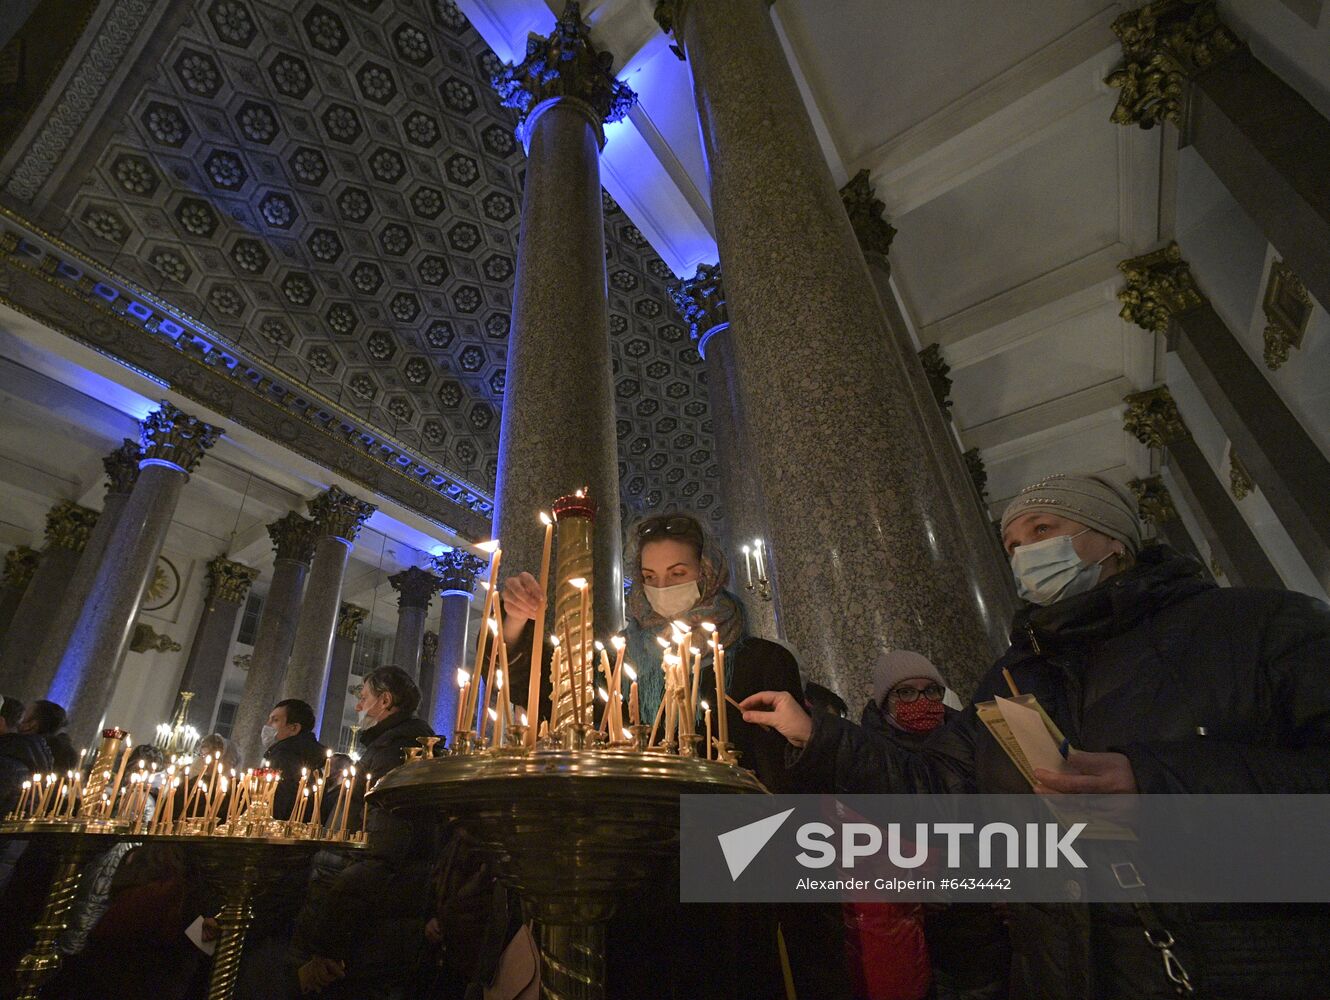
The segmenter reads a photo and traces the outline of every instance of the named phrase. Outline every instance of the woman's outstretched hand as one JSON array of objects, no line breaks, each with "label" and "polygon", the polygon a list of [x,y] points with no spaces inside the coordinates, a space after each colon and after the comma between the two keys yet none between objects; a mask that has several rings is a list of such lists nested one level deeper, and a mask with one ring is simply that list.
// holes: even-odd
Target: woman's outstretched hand
[{"label": "woman's outstretched hand", "polygon": [[534,619],[543,610],[544,596],[535,577],[530,572],[521,572],[505,581],[502,591],[504,622],[504,641],[511,646],[518,641],[527,621]]},{"label": "woman's outstretched hand", "polygon": [[811,737],[813,725],[811,717],[791,694],[785,691],[764,691],[750,695],[740,703],[744,721],[777,730],[783,736],[795,747],[803,748]]}]

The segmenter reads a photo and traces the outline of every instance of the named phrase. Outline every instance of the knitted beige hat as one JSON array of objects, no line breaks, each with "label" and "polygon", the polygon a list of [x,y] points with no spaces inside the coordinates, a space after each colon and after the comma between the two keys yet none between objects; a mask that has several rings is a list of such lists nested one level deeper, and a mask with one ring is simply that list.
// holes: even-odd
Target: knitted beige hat
[{"label": "knitted beige hat", "polygon": [[1024,488],[1009,504],[1002,517],[1001,528],[1003,533],[1015,518],[1031,512],[1052,513],[1087,526],[1123,543],[1130,554],[1135,555],[1142,545],[1142,532],[1135,500],[1125,488],[1102,476],[1054,475]]},{"label": "knitted beige hat", "polygon": [[926,657],[916,652],[904,650],[893,650],[880,655],[874,668],[873,681],[873,698],[880,705],[890,690],[903,681],[915,678],[927,678],[946,688],[946,683],[937,669]]}]

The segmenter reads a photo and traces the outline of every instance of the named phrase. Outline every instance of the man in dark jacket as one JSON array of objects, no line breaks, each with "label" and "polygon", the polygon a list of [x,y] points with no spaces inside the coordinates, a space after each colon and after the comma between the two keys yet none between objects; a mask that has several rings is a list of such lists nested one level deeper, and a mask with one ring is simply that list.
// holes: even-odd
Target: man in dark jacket
[{"label": "man in dark jacket", "polygon": [[76,768],[79,764],[79,758],[67,733],[63,732],[67,721],[67,713],[63,707],[49,700],[39,699],[29,704],[24,711],[18,727],[20,733],[37,736],[45,741],[50,750],[55,770],[60,773]]},{"label": "man in dark jacket", "polygon": [[[371,805],[367,814],[368,841],[365,858],[312,881],[306,903],[297,921],[291,949],[301,991],[350,1000],[391,1000],[413,996],[425,943],[424,932],[432,904],[430,873],[435,850],[433,825],[411,821]],[[356,707],[372,725],[362,731],[363,749],[352,788],[348,830],[360,829],[366,778],[375,781],[403,762],[406,749],[420,746],[419,738],[434,736],[431,727],[413,714],[420,703],[420,691],[408,673],[388,664],[368,673]]]},{"label": "man in dark jacket", "polygon": [[[1074,747],[1068,761],[1076,773],[1063,776],[1036,770],[1036,779],[1050,791],[1097,793],[1330,793],[1330,607],[1300,593],[1215,587],[1194,561],[1160,545],[1142,549],[1133,500],[1119,487],[1098,477],[1058,476],[1023,490],[1003,517],[1004,538],[1026,607],[1015,616],[1011,646],[980,684],[975,703],[1006,693],[1004,667],[1022,692],[1033,693]],[[842,792],[1026,792],[1029,785],[979,720],[973,703],[913,752],[829,715],[811,721],[777,694],[754,696],[744,707],[750,720],[775,726],[801,750],[791,772],[808,789]],[[1154,919],[1177,939],[1173,949],[1198,996],[1284,998],[1319,996],[1330,969],[1330,920],[1321,905],[1153,905]],[[1151,917],[1113,905],[1029,904],[1011,906],[1012,995],[1032,1000],[1175,997],[1159,951],[1148,946],[1141,922]]]},{"label": "man in dark jacket", "polygon": [[307,769],[311,776],[321,772],[329,750],[314,736],[315,716],[310,704],[298,699],[287,699],[274,706],[263,729],[264,757],[269,766],[281,771],[281,779],[273,798],[273,815],[276,820],[287,820],[291,814],[303,769]]}]

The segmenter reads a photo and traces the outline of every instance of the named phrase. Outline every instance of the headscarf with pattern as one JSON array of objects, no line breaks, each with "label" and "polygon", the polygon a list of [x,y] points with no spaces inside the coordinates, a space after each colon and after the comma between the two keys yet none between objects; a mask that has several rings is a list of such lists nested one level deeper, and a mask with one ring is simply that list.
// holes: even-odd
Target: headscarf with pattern
[{"label": "headscarf with pattern", "polygon": [[[671,639],[673,621],[681,621],[696,629],[704,622],[714,623],[718,639],[726,648],[726,689],[732,680],[734,659],[729,654],[748,633],[741,601],[725,588],[729,581],[728,559],[698,519],[689,515],[666,515],[688,517],[696,523],[702,540],[701,571],[698,582],[701,595],[692,608],[673,619],[667,619],[656,613],[647,600],[641,577],[641,546],[637,523],[629,528],[625,565],[631,574],[631,586],[627,600],[628,623],[625,631],[627,660],[635,666],[638,676],[639,704],[642,721],[650,726],[664,696],[663,650],[657,638]],[[703,642],[703,671],[713,662],[710,647]],[[703,633],[694,636],[694,644],[698,644]],[[653,536],[645,544],[663,539]]]}]

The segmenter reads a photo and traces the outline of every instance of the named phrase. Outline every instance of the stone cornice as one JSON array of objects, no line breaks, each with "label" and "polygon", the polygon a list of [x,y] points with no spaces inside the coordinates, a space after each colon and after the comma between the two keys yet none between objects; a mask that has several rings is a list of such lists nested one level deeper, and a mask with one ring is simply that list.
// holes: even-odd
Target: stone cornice
[{"label": "stone cornice", "polygon": [[1198,288],[1176,242],[1170,242],[1167,246],[1147,254],[1122,261],[1118,266],[1128,281],[1117,296],[1123,307],[1118,315],[1148,331],[1165,335],[1173,318],[1205,304],[1206,300]]},{"label": "stone cornice", "polygon": [[208,601],[209,607],[220,601],[238,605],[244,602],[252,584],[258,575],[258,570],[219,556],[207,563],[207,575],[209,584]]},{"label": "stone cornice", "polygon": [[163,399],[158,409],[149,414],[142,423],[142,455],[139,466],[152,463],[171,465],[187,473],[191,473],[202,459],[205,451],[211,448],[222,434],[222,430],[182,411]]},{"label": "stone cornice", "polygon": [[81,553],[84,549],[90,535],[98,520],[98,512],[69,501],[62,501],[51,508],[46,517],[45,528],[45,535],[48,545]]},{"label": "stone cornice", "polygon": [[210,328],[0,207],[0,302],[258,434],[367,489],[394,500],[465,539],[490,538],[493,501],[490,495],[465,479],[447,472],[371,427],[344,407],[247,355]]},{"label": "stone cornice", "polygon": [[427,608],[433,596],[441,589],[443,582],[441,578],[419,567],[410,567],[387,578],[388,582],[398,593],[398,609],[414,608],[421,609]]},{"label": "stone cornice", "polygon": [[290,559],[307,564],[311,561],[315,545],[320,534],[317,523],[293,511],[266,526],[274,548],[276,559]]},{"label": "stone cornice", "polygon": [[1177,519],[1178,515],[1172,497],[1159,475],[1143,479],[1132,479],[1127,483],[1137,501],[1141,519],[1146,524],[1157,526]]},{"label": "stone cornice", "polygon": [[597,50],[591,43],[589,26],[580,18],[580,3],[569,0],[549,36],[532,34],[528,37],[525,58],[521,63],[506,66],[491,79],[503,106],[516,110],[519,116],[518,137],[527,146],[535,111],[550,101],[570,99],[584,106],[597,130],[600,143],[604,143],[603,125],[623,119],[637,99],[631,89],[615,77],[611,69],[613,58],[610,53]]},{"label": "stone cornice", "polygon": [[332,486],[307,503],[311,516],[318,525],[321,534],[336,537],[348,542],[353,542],[365,520],[375,512],[376,507],[349,494],[337,486]]},{"label": "stone cornice", "polygon": [[1124,63],[1107,77],[1105,83],[1121,92],[1110,120],[1121,125],[1137,125],[1147,130],[1167,120],[1181,129],[1186,111],[1186,84],[1191,77],[1244,47],[1219,18],[1214,0],[1159,0],[1118,16],[1111,27],[1122,43]]},{"label": "stone cornice", "polygon": [[891,244],[897,231],[883,216],[885,204],[874,195],[870,180],[870,172],[862,168],[840,191],[843,203],[861,249],[868,262],[889,271],[888,256]]},{"label": "stone cornice", "polygon": [[1167,386],[1160,386],[1153,389],[1128,395],[1123,399],[1127,407],[1124,416],[1124,429],[1149,447],[1164,448],[1177,441],[1186,440],[1190,435]]},{"label": "stone cornice", "polygon": [[441,579],[440,589],[446,592],[464,592],[469,595],[474,591],[476,577],[486,565],[484,560],[462,549],[454,549],[435,557],[431,561],[433,570]]},{"label": "stone cornice", "polygon": [[143,456],[140,445],[131,439],[126,438],[120,447],[106,455],[102,460],[103,466],[108,478],[107,495],[114,494],[126,495],[130,493],[139,473],[139,464]]},{"label": "stone cornice", "polygon": [[336,628],[336,635],[354,642],[358,638],[359,630],[369,614],[368,609],[348,603],[341,603],[339,610]]}]

